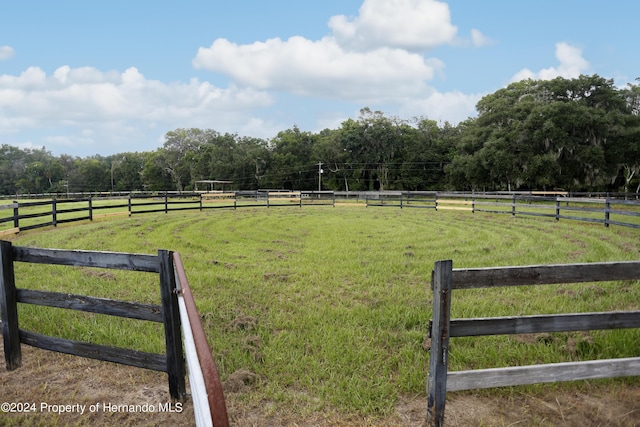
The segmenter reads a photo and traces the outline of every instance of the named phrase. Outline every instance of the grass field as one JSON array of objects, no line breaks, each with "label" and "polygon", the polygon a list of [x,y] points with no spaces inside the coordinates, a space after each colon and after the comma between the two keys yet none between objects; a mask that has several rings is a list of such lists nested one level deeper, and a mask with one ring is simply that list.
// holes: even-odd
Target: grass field
[{"label": "grass field", "polygon": [[[160,249],[180,251],[223,381],[238,371],[246,372],[239,395],[248,403],[274,401],[274,410],[303,415],[308,412],[335,410],[349,414],[388,415],[401,395],[424,395],[428,361],[424,340],[431,315],[430,275],[435,260],[452,259],[455,267],[471,267],[627,260],[640,258],[640,230],[574,222],[451,211],[333,207],[302,208],[291,207],[229,211],[181,212],[113,218],[24,233],[10,238],[16,246],[155,253]],[[622,331],[548,334],[538,337],[455,338],[451,340],[450,370],[640,355],[640,330]],[[456,292],[452,306],[452,316],[463,317],[633,309],[640,308],[640,283],[605,283]],[[20,325],[24,329],[57,336],[162,353],[162,326],[57,309],[20,305]],[[157,275],[20,264],[16,265],[17,286],[145,302],[158,302]],[[636,378],[616,381],[640,383]],[[548,387],[580,387],[572,384]]]}]

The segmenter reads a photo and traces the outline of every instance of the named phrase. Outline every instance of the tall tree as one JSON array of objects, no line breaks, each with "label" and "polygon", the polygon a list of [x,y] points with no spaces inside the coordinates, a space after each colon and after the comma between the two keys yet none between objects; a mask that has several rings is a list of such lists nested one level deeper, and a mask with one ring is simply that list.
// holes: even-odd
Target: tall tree
[{"label": "tall tree", "polygon": [[316,137],[309,132],[303,132],[296,126],[291,129],[279,132],[275,138],[271,140],[272,152],[272,160],[266,180],[272,188],[280,188],[298,190],[314,188],[317,183],[317,172],[314,166],[318,161],[312,157]]},{"label": "tall tree", "polygon": [[390,167],[400,157],[403,147],[402,133],[399,125],[388,118],[380,111],[371,111],[368,107],[360,110],[360,116],[357,122],[351,119],[343,122],[341,130],[342,134],[342,144],[350,155],[350,162],[354,171],[354,178],[362,180],[366,190],[378,190],[382,191],[390,189]]}]

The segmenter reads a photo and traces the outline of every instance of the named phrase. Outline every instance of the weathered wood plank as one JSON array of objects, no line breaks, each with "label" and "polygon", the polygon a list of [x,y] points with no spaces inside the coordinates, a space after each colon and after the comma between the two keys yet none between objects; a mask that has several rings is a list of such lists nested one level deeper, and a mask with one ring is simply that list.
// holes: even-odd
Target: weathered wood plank
[{"label": "weathered wood plank", "polygon": [[27,207],[42,206],[51,205],[53,201],[49,200],[44,200],[46,201],[28,202],[22,202],[18,203],[18,207]]},{"label": "weathered wood plank", "polygon": [[450,323],[450,336],[453,337],[532,333],[611,329],[634,328],[640,327],[640,311],[627,311],[623,312],[605,312],[556,315],[543,315],[485,318],[452,319]]},{"label": "weathered wood plank", "polygon": [[427,383],[428,400],[427,419],[432,426],[441,427],[444,423],[444,417],[447,383],[448,356],[449,338],[450,306],[451,302],[452,266],[452,260],[436,261],[432,279],[434,292],[433,309],[433,317],[431,333],[431,342],[429,371]]},{"label": "weathered wood plank", "polygon": [[166,371],[168,375],[169,387],[170,394],[173,399],[183,399],[186,394],[186,385],[185,381],[186,369],[181,336],[181,326],[177,295],[177,290],[173,264],[173,257],[171,251],[159,250],[158,255],[160,262],[160,288],[165,335],[166,351]]},{"label": "weathered wood plank", "polygon": [[19,228],[13,227],[15,228],[12,228],[0,231],[0,236],[8,235],[13,234],[17,234],[20,230],[20,228]]},{"label": "weathered wood plank", "polygon": [[107,268],[111,269],[128,270],[147,272],[159,272],[159,264],[158,257],[153,255],[110,252],[52,249],[31,248],[25,247],[13,247],[13,259],[16,261],[34,263],[77,266]]},{"label": "weathered wood plank", "polygon": [[449,372],[447,379],[447,391],[453,391],[486,388],[568,381],[595,379],[640,375],[640,357],[638,358],[626,358],[563,363],[517,367],[485,369],[478,370]]},{"label": "weathered wood plank", "polygon": [[30,219],[34,218],[47,217],[52,215],[52,212],[40,212],[42,213],[25,214],[19,215],[19,219]]},{"label": "weathered wood plank", "polygon": [[20,336],[21,342],[30,346],[52,351],[88,358],[117,363],[157,371],[166,372],[166,356],[127,349],[117,348],[47,336],[24,330],[20,330]]},{"label": "weathered wood plank", "polygon": [[453,269],[453,289],[465,289],[487,287],[551,284],[628,280],[640,280],[640,261],[627,261],[625,262],[587,263],[579,264],[551,265],[542,265],[507,267]]},{"label": "weathered wood plank", "polygon": [[157,305],[146,304],[86,296],[54,292],[30,290],[24,289],[17,289],[17,298],[18,302],[37,305],[69,309],[128,318],[162,323],[163,321],[161,306]]},{"label": "weathered wood plank", "polygon": [[5,204],[0,204],[0,210],[9,209],[13,209],[18,207],[18,203],[13,202],[15,203]]},{"label": "weathered wood plank", "polygon": [[2,329],[6,369],[10,371],[16,369],[21,366],[21,353],[18,320],[17,302],[16,293],[14,269],[11,257],[12,251],[12,242],[0,241],[0,317]]}]

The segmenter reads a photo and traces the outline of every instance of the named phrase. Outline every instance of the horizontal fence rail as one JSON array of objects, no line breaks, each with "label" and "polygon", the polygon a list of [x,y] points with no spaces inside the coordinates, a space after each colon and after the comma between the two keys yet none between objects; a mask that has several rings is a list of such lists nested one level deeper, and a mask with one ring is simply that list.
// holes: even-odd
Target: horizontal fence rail
[{"label": "horizontal fence rail", "polygon": [[429,371],[427,384],[428,398],[428,421],[430,425],[443,426],[446,392],[451,391],[554,382],[640,375],[640,357],[536,365],[448,372],[449,338],[456,337],[591,330],[634,328],[640,328],[640,311],[625,311],[483,318],[451,319],[450,315],[453,289],[460,290],[504,286],[513,286],[640,280],[640,261],[592,263],[467,269],[453,269],[451,260],[436,262],[432,276],[433,304],[433,316],[429,330],[431,342]]},{"label": "horizontal fence rail", "polygon": [[106,217],[118,215],[131,215],[189,210],[236,209],[255,207],[350,206],[416,208],[432,209],[436,211],[464,211],[472,213],[486,213],[538,217],[598,223],[608,227],[612,225],[640,228],[640,194],[630,194],[613,196],[600,194],[569,195],[569,193],[543,192],[509,193],[397,192],[390,191],[379,192],[288,191],[259,190],[257,191],[211,192],[144,194],[134,193],[124,196],[32,201],[0,204],[0,234],[13,234],[22,231],[77,221],[92,221],[96,217]]},{"label": "horizontal fence rail", "polygon": [[[229,423],[221,382],[187,279],[179,253],[161,250],[155,255],[108,252],[17,247],[6,241],[0,241],[0,315],[7,370],[13,370],[22,366],[21,344],[82,357],[128,365],[167,373],[170,394],[173,399],[183,399],[186,395],[185,375],[186,371],[183,347],[188,362],[190,383],[197,426],[227,427]],[[18,303],[82,311],[164,324],[166,354],[156,354],[48,336],[19,328]],[[148,304],[66,293],[17,288],[15,274],[13,266],[15,262],[124,270],[155,273],[160,275],[160,305]],[[184,333],[181,340],[180,329]]]},{"label": "horizontal fence rail", "polygon": [[[22,364],[21,344],[48,350],[89,358],[123,364],[167,373],[170,394],[173,399],[183,399],[186,394],[185,385],[185,372],[175,278],[172,272],[173,262],[172,252],[160,250],[157,255],[15,247],[9,241],[0,241],[0,312],[7,370],[17,369]],[[19,328],[18,303],[67,309],[160,323],[164,325],[166,354],[156,354],[48,336]],[[14,267],[15,262],[113,269],[157,273],[160,279],[159,295],[160,305],[155,305],[64,293],[17,288]]]}]

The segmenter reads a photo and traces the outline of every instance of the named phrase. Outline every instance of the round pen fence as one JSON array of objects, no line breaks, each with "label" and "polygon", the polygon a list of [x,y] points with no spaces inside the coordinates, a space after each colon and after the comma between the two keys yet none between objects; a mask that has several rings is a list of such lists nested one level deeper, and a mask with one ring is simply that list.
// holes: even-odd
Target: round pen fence
[{"label": "round pen fence", "polygon": [[514,217],[544,217],[558,221],[570,220],[636,228],[640,228],[640,196],[636,194],[579,194],[544,192],[506,193],[399,192],[343,192],[321,191],[284,191],[263,190],[219,193],[165,193],[157,195],[140,194],[112,197],[93,197],[74,199],[55,199],[35,201],[14,201],[0,205],[0,234],[11,234],[32,229],[57,225],[70,222],[92,220],[97,217],[107,217],[117,215],[136,215],[150,213],[165,213],[188,210],[235,209],[263,207],[350,206],[414,208],[432,209],[436,211],[460,211],[474,213],[504,214]]},{"label": "round pen fence", "polygon": [[[229,422],[223,391],[216,365],[202,325],[180,256],[177,252],[161,251],[152,255],[13,247],[10,242],[0,241],[0,308],[7,369],[12,370],[21,366],[20,344],[166,372],[171,396],[177,400],[185,397],[187,368],[197,426],[228,426]],[[469,371],[449,372],[447,364],[450,338],[472,336],[640,327],[640,311],[538,315],[526,317],[457,319],[450,318],[451,290],[487,287],[577,283],[591,281],[640,280],[640,261],[627,262],[550,265],[470,269],[453,269],[452,261],[439,261],[432,272],[433,318],[429,328],[431,342],[427,389],[427,420],[432,425],[443,425],[446,391],[557,381],[640,375],[640,358],[593,361],[546,366],[514,367]],[[267,191],[201,194],[164,194],[151,197],[97,198],[8,203],[0,206],[0,233],[11,233],[68,222],[92,220],[98,215],[129,215],[156,212],[254,207],[348,206],[414,208],[479,213],[545,217],[551,220],[570,220],[640,228],[640,202],[637,194],[618,197],[600,194],[589,197],[554,193],[498,194],[415,192],[354,193]],[[17,314],[17,303],[41,305],[113,315],[164,323],[166,354],[151,354],[43,336],[20,329]],[[158,273],[160,281],[160,305],[155,305],[100,299],[87,296],[29,290],[16,287],[13,262],[97,267]]]}]

